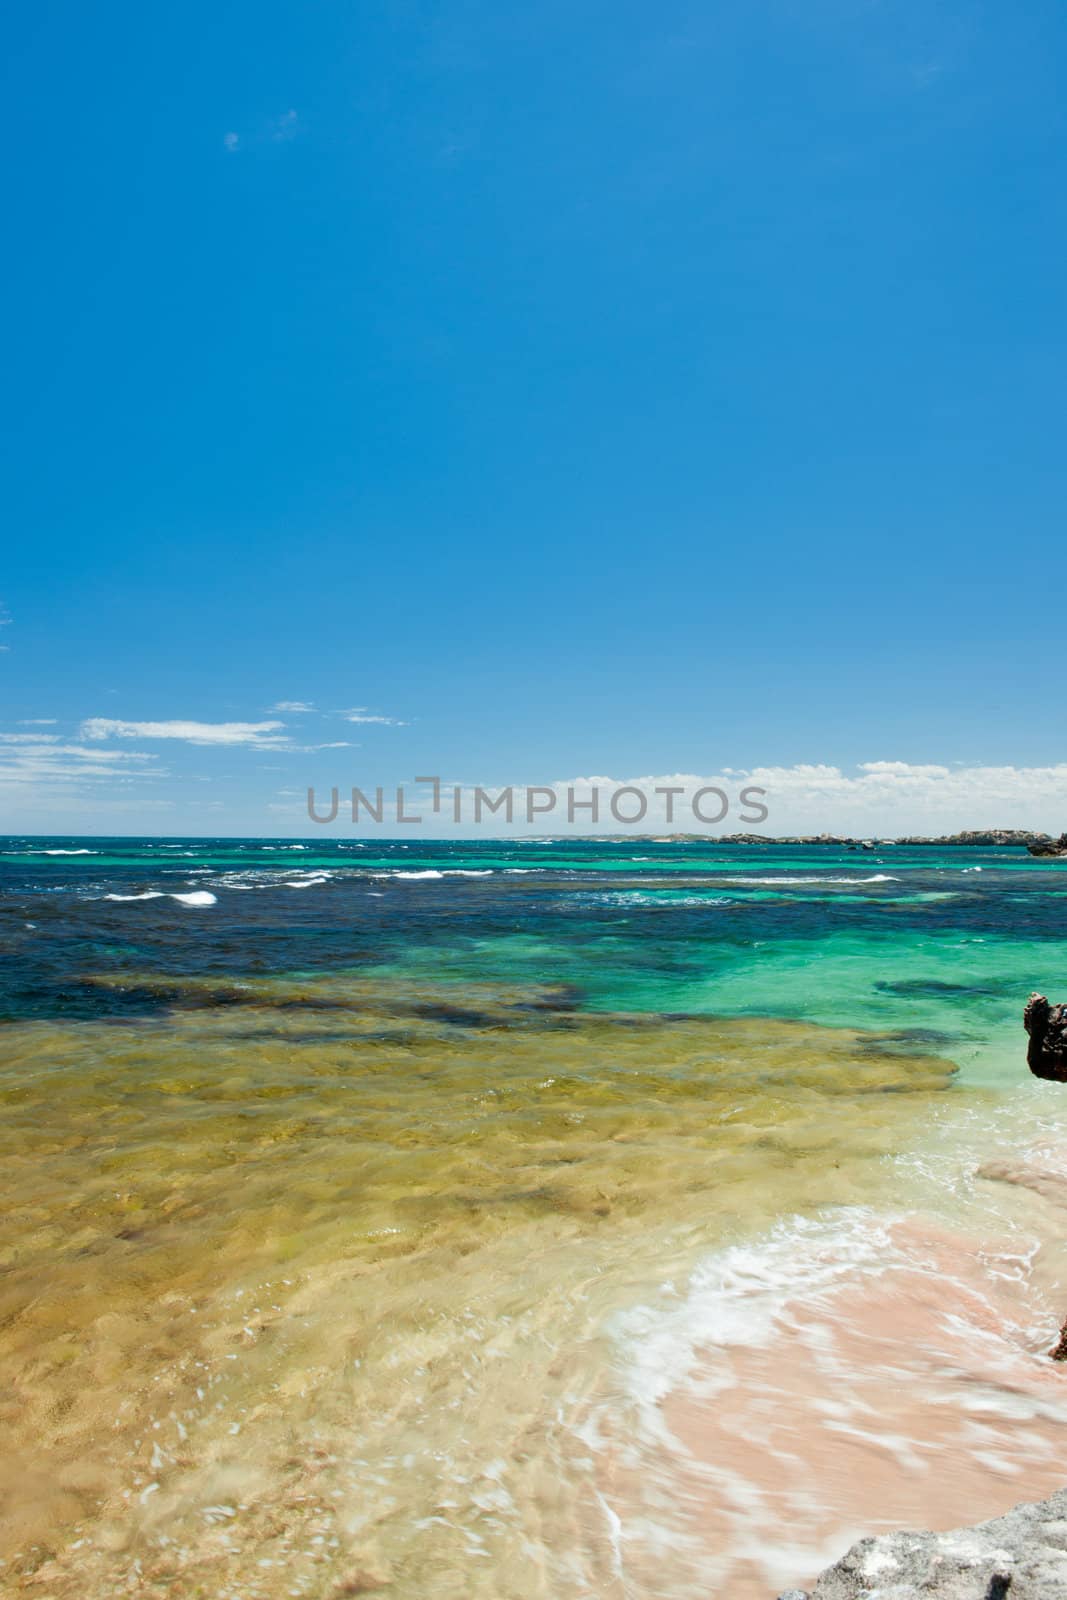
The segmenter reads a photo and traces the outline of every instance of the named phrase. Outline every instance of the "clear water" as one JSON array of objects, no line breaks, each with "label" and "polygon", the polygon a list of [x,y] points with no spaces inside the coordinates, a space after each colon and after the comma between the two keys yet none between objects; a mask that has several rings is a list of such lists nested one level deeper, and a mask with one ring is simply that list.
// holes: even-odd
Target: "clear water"
[{"label": "clear water", "polygon": [[[1041,1364],[1059,1301],[1054,1194],[1066,1141],[1058,1089],[1026,1075],[1020,1008],[1032,987],[1056,993],[1067,967],[1064,866],[1011,851],[716,847],[713,842],[433,843],[9,839],[0,852],[0,1086],[5,1204],[0,1236],[0,1360],[8,1393],[0,1533],[13,1593],[178,1595],[627,1596],[774,1592],[866,1524],[846,1487],[858,1474],[826,1448],[803,1467],[817,1501],[756,1515],[782,1477],[782,1443],[765,1421],[774,1397],[747,1367],[782,1307],[838,1351],[798,1412],[797,1433],[815,1439],[827,1404],[872,1417],[889,1354],[848,1344],[865,1255],[895,1263],[914,1311],[916,1282],[936,1282],[996,1329],[989,1460],[965,1490],[995,1510],[1043,1483],[1040,1438],[1053,1462],[1061,1444],[1057,1370]],[[908,1348],[932,1351],[911,1374],[913,1449],[944,1477],[936,1419],[974,1392],[973,1372],[936,1394],[947,1305],[932,1305]],[[736,1427],[724,1446],[721,1399],[698,1426],[699,1394],[722,1390],[724,1360]],[[1027,1264],[957,1280],[944,1264],[950,1258]],[[817,1228],[834,1292],[813,1283],[808,1228]],[[996,1159],[1014,1163],[1010,1183],[974,1177]],[[883,1484],[868,1517],[893,1516],[893,1492]],[[742,1463],[737,1431],[766,1445]],[[671,1382],[649,1391],[649,1365],[659,1361]],[[1033,1389],[1037,1413],[1003,1399]]]}]

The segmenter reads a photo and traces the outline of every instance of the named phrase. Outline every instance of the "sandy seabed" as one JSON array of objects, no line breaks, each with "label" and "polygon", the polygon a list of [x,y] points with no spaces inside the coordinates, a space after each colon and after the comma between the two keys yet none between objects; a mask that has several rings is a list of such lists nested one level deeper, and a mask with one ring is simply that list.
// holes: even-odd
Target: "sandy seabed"
[{"label": "sandy seabed", "polygon": [[[1067,1372],[1044,1359],[1067,1277],[1055,1237],[1063,1216],[1058,1131],[1033,1155],[1033,1103],[954,1088],[950,1065],[874,1036],[789,1022],[575,1013],[566,993],[522,987],[398,983],[340,975],[304,980],[167,980],[168,1014],[120,1022],[10,1024],[2,1038],[0,1365],[6,1443],[0,1469],[2,1592],[51,1600],[99,1600],[115,1594],[244,1600],[367,1593],[474,1600],[682,1600],[717,1593],[764,1595],[808,1577],[861,1531],[974,1520],[1060,1484],[1067,1440]],[[973,1176],[1000,1152],[1000,1173]]]}]

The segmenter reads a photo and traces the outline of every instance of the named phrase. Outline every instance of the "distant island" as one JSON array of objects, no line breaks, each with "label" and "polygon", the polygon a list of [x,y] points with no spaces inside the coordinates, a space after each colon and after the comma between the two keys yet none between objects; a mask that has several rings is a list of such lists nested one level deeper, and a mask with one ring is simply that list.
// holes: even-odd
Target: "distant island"
[{"label": "distant island", "polygon": [[[747,846],[761,845],[796,846],[818,845],[867,850],[891,847],[1010,847],[1025,848],[1035,855],[1046,856],[1067,855],[1067,833],[1055,840],[1048,834],[1019,829],[991,829],[987,830],[969,830],[937,836],[904,836],[896,838],[853,837],[829,834],[811,835],[773,836],[751,833],[738,833],[713,838],[716,844]],[[708,842],[708,834],[685,834],[655,836],[655,842]]]}]

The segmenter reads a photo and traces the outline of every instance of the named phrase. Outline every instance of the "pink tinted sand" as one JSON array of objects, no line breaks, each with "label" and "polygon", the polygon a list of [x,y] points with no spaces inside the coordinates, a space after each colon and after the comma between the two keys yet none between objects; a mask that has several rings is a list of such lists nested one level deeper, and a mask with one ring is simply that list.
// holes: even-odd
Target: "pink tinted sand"
[{"label": "pink tinted sand", "polygon": [[703,1583],[703,1595],[729,1593],[732,1600],[766,1600],[781,1588],[804,1585],[861,1535],[900,1527],[943,1529],[996,1515],[1023,1499],[1044,1497],[1067,1478],[1067,1365],[1050,1362],[1044,1352],[1056,1332],[1018,1245],[978,1243],[918,1217],[893,1225],[881,1270],[844,1276],[838,1283],[784,1295],[764,1339],[697,1348],[692,1371],[659,1404],[660,1438],[636,1470],[633,1450],[608,1450],[602,1491],[624,1527],[622,1565],[640,1592],[655,1592],[655,1574],[675,1560]]}]

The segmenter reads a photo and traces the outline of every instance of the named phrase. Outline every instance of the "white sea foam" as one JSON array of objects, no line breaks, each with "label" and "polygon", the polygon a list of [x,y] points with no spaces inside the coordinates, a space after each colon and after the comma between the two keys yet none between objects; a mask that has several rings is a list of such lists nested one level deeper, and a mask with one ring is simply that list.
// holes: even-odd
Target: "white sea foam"
[{"label": "white sea foam", "polygon": [[199,870],[212,875],[213,886],[236,891],[268,890],[286,887],[300,888],[329,881],[337,875],[334,871],[323,869],[268,867],[234,868],[221,873],[209,868]]},{"label": "white sea foam", "polygon": [[447,877],[481,877],[493,875],[493,869],[462,869],[454,868],[441,870],[433,869],[404,871],[400,870],[374,872],[370,875],[377,879],[441,879]]},{"label": "white sea foam", "polygon": [[[1012,1243],[1002,1234],[988,1252],[963,1251],[957,1272],[941,1222],[854,1206],[813,1218],[795,1216],[783,1220],[761,1239],[724,1248],[705,1258],[679,1292],[667,1283],[656,1304],[643,1304],[618,1315],[611,1329],[618,1343],[624,1383],[650,1436],[663,1437],[662,1399],[682,1389],[707,1397],[736,1382],[729,1348],[779,1349],[783,1338],[819,1339],[822,1365],[831,1363],[830,1329],[878,1338],[878,1327],[855,1322],[856,1305],[900,1293],[900,1283],[935,1282],[940,1306],[931,1313],[931,1340],[938,1338],[937,1329],[957,1329],[964,1349],[980,1342],[990,1386],[982,1404],[1008,1415],[1048,1414],[1047,1401],[1015,1387],[1015,1379],[1035,1362],[1050,1311],[1028,1274],[1037,1241],[1025,1234]],[[935,1352],[916,1348],[916,1373],[929,1377],[940,1395],[941,1376]],[[971,1402],[965,1382],[956,1398],[964,1411]],[[917,1303],[914,1291],[905,1289],[905,1304]],[[768,1366],[768,1384],[776,1383],[773,1360]],[[874,1288],[885,1277],[887,1289]]]},{"label": "white sea foam", "polygon": [[377,879],[440,879],[445,875],[440,871],[431,869],[423,871],[399,871],[377,872],[371,875]]},{"label": "white sea foam", "polygon": [[579,893],[570,897],[569,903],[643,907],[650,909],[670,910],[675,908],[729,906],[739,904],[734,898],[713,893],[685,894],[680,891],[660,888],[651,890],[606,890],[598,892]]},{"label": "white sea foam", "polygon": [[134,894],[109,893],[103,896],[105,900],[124,902],[143,901],[166,897],[191,907],[201,907],[216,904],[217,896],[209,891],[203,890],[169,893],[156,890],[149,890]]},{"label": "white sea foam", "polygon": [[786,876],[768,877],[740,876],[723,880],[734,885],[749,885],[775,887],[784,885],[788,886],[851,885],[902,881],[898,876],[884,874],[876,874],[862,877],[852,876],[813,876],[791,877]]},{"label": "white sea foam", "polygon": [[707,1258],[692,1273],[685,1293],[680,1295],[668,1284],[664,1304],[637,1306],[617,1316],[611,1330],[621,1346],[626,1386],[651,1423],[662,1397],[681,1386],[697,1364],[700,1351],[732,1345],[763,1346],[776,1337],[775,1321],[785,1300],[799,1294],[824,1291],[860,1274],[877,1273],[886,1268],[891,1241],[889,1219],[859,1206],[831,1219],[789,1218],[759,1241],[731,1246]]},{"label": "white sea foam", "polygon": [[100,853],[83,847],[76,849],[46,849],[39,851],[30,851],[29,854],[42,854],[50,856],[70,856],[93,855]]}]

